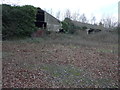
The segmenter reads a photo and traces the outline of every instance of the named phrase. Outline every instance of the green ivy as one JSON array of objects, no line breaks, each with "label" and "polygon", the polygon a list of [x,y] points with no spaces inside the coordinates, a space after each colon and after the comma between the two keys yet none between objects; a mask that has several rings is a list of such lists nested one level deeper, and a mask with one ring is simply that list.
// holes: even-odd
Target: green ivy
[{"label": "green ivy", "polygon": [[36,28],[34,23],[36,16],[35,18],[36,12],[37,9],[34,7],[30,5],[20,6],[12,6],[5,4],[3,4],[2,7],[2,35],[3,39],[8,39],[14,37],[23,37],[30,36],[32,32],[33,33],[36,30],[38,29]]}]

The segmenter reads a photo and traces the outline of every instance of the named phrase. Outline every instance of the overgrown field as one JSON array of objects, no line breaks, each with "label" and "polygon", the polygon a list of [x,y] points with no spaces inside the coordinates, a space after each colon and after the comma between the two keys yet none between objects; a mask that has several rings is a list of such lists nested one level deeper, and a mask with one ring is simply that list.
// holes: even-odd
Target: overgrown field
[{"label": "overgrown field", "polygon": [[72,87],[87,88],[117,88],[118,86],[118,48],[117,35],[116,33],[108,32],[101,32],[93,34],[87,35],[86,32],[82,31],[78,31],[77,33],[73,35],[69,34],[51,34],[47,36],[38,38],[29,38],[22,40],[3,41],[3,48],[2,54],[3,58],[2,63],[3,61],[3,86],[4,88],[13,87],[18,88],[16,87],[23,88],[40,88],[44,87],[49,88],[49,87],[54,88],[59,88],[63,87],[68,88]]}]

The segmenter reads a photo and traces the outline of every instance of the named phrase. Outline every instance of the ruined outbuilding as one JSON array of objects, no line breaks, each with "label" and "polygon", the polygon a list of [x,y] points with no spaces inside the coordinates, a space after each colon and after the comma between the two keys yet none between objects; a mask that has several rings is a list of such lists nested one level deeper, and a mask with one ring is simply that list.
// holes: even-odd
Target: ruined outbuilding
[{"label": "ruined outbuilding", "polygon": [[59,28],[60,30],[62,26],[60,21],[53,16],[48,13],[40,8],[37,8],[36,20],[35,23],[36,27],[43,28],[43,29],[47,29],[49,31],[57,31],[55,32],[59,31]]},{"label": "ruined outbuilding", "polygon": [[86,23],[84,23],[77,21],[72,21],[72,23],[76,26],[82,27],[86,27],[90,29],[90,28],[94,29],[98,29],[105,30],[106,28],[101,25],[94,25]]}]

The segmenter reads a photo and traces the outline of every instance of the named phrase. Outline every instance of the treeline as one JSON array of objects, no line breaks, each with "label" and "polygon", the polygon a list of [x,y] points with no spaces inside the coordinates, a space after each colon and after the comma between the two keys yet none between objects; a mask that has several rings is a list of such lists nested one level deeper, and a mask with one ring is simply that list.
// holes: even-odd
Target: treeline
[{"label": "treeline", "polygon": [[[67,9],[64,11],[60,11],[60,10],[56,12],[55,12],[51,9],[49,10],[45,10],[54,16],[58,19],[60,20],[64,20],[64,18],[70,18],[71,20],[80,22],[94,25],[100,25],[106,28],[112,28],[117,27],[117,23],[118,23],[117,17],[115,17],[111,15],[105,15],[101,16],[101,19],[100,17],[98,22],[98,18],[92,14],[91,13],[91,17],[87,18],[86,14],[85,13],[81,13],[79,12],[81,11],[77,10],[73,12],[72,10],[68,9]],[[55,15],[52,14],[56,13],[55,14]]]},{"label": "treeline", "polygon": [[32,33],[37,30],[37,26],[36,28],[34,22],[35,21],[36,11],[37,9],[34,7],[30,5],[20,6],[14,6],[3,4],[2,5],[2,37],[3,41],[5,39],[9,39],[11,37],[24,37],[28,36],[28,38],[31,34]]}]

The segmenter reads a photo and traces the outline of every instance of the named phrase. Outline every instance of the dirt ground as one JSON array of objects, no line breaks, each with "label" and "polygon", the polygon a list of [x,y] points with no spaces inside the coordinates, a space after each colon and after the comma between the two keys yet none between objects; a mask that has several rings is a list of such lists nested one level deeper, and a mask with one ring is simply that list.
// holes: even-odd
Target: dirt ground
[{"label": "dirt ground", "polygon": [[30,38],[22,40],[4,41],[3,40],[2,53],[2,73],[3,88],[12,88],[10,87],[17,88],[61,88],[63,87],[68,88],[72,87],[83,88],[118,88],[118,51],[117,34],[110,33],[108,32],[104,32],[88,35],[87,36],[85,32],[81,31],[78,33],[74,35],[64,34],[52,34],[46,37],[34,38]]}]

